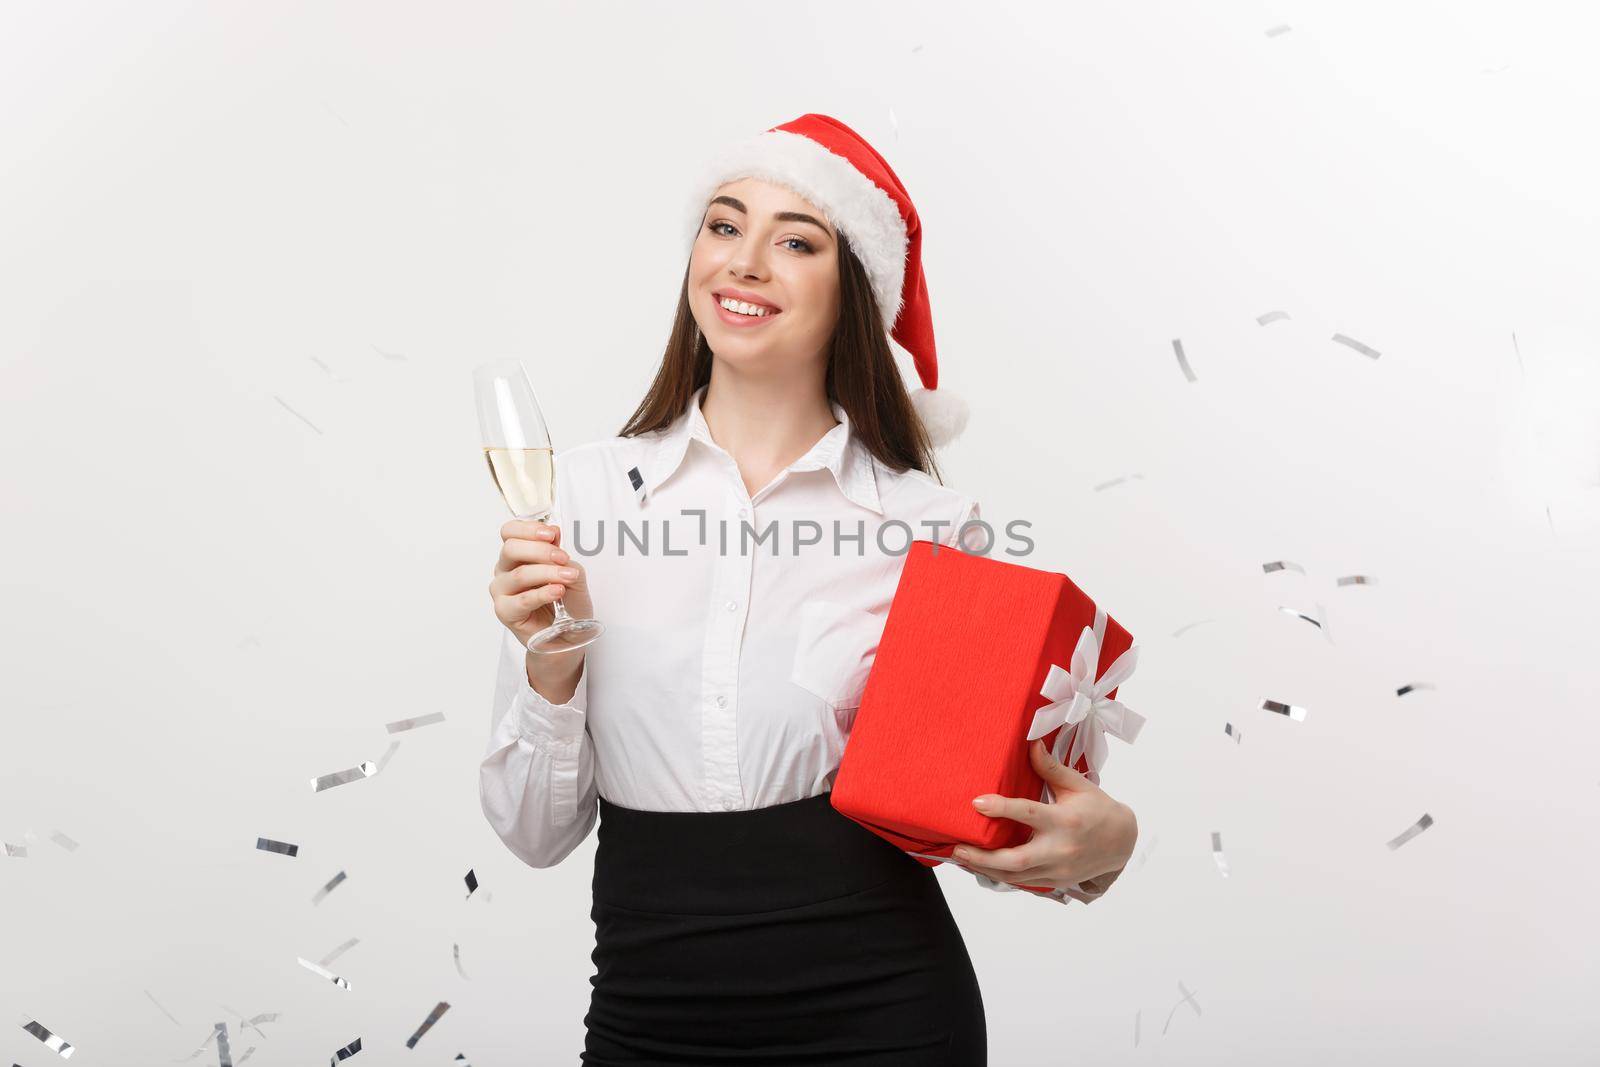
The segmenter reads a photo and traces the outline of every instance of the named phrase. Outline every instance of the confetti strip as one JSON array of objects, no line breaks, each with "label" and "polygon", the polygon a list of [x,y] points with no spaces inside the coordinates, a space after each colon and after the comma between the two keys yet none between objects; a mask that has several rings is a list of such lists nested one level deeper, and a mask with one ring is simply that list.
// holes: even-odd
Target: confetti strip
[{"label": "confetti strip", "polygon": [[392,741],[384,753],[377,762],[377,769],[380,774],[383,771],[391,759],[396,750],[400,747],[401,741]]},{"label": "confetti strip", "polygon": [[359,938],[351,938],[336,948],[319,960],[319,964],[325,967],[329,965],[340,956],[359,943]]},{"label": "confetti strip", "polygon": [[1191,383],[1197,381],[1197,379],[1187,359],[1180,339],[1174,339],[1172,343],[1177,359],[1182,370],[1186,377]]},{"label": "confetti strip", "polygon": [[465,882],[468,888],[467,896],[469,899],[479,886],[473,869],[469,869],[465,877]]},{"label": "confetti strip", "polygon": [[51,835],[51,840],[67,851],[71,852],[76,851],[80,844],[59,830],[54,830]]},{"label": "confetti strip", "polygon": [[1142,479],[1142,474],[1135,473],[1130,475],[1120,476],[1094,486],[1094,491],[1098,492],[1135,479]]},{"label": "confetti strip", "polygon": [[4,845],[7,857],[18,858],[27,858],[28,854],[27,849],[25,845],[15,845],[5,841]]},{"label": "confetti strip", "polygon": [[472,1067],[463,1054],[458,1054],[453,1062],[462,1065],[462,1067]]},{"label": "confetti strip", "polygon": [[1297,721],[1304,721],[1307,713],[1305,708],[1268,699],[1264,699],[1261,705],[1262,709],[1285,715]]},{"label": "confetti strip", "polygon": [[1134,1034],[1134,1046],[1138,1047],[1140,1039],[1140,1021],[1141,1011],[1136,1011]]},{"label": "confetti strip", "polygon": [[239,1067],[247,1061],[256,1050],[256,1046],[250,1046],[242,1056],[236,1062],[236,1067]]},{"label": "confetti strip", "polygon": [[181,1028],[182,1024],[163,1006],[160,1004],[148,990],[144,990],[146,995],[156,1007],[176,1025]]},{"label": "confetti strip", "polygon": [[1264,31],[1268,37],[1274,37],[1279,36],[1290,31],[1291,27],[1286,24],[1279,24]]},{"label": "confetti strip", "polygon": [[22,1028],[64,1059],[70,1058],[75,1050],[74,1046],[55,1034],[38,1022],[24,1014],[20,1016]]},{"label": "confetti strip", "polygon": [[341,870],[313,895],[312,902],[314,905],[319,904],[329,893],[346,879],[346,872]]},{"label": "confetti strip", "polygon": [[1520,353],[1520,349],[1515,332],[1511,333],[1514,350],[1518,360],[1519,372],[1525,376],[1525,369],[1522,358]]},{"label": "confetti strip", "polygon": [[337,1051],[334,1057],[330,1060],[330,1064],[337,1064],[337,1062],[347,1059],[355,1055],[361,1051],[361,1039],[358,1038],[352,1043]]},{"label": "confetti strip", "polygon": [[461,977],[466,980],[470,980],[469,976],[466,975],[462,966],[460,956],[460,949],[458,943],[453,943],[453,954],[455,966]]},{"label": "confetti strip", "polygon": [[445,717],[442,711],[423,716],[397,721],[386,724],[386,730],[391,734],[398,733],[444,721]]},{"label": "confetti strip", "polygon": [[1378,359],[1381,354],[1377,351],[1362,343],[1339,333],[1335,333],[1332,337],[1333,341],[1347,346],[1373,359]]},{"label": "confetti strip", "polygon": [[387,359],[398,361],[402,361],[407,358],[404,354],[387,352],[379,348],[375,345],[371,345],[374,351],[381,356]]},{"label": "confetti strip", "polygon": [[1286,312],[1279,310],[1274,310],[1255,318],[1259,325],[1264,326],[1276,321],[1287,320],[1291,318]]},{"label": "confetti strip", "polygon": [[1220,832],[1211,832],[1213,857],[1222,877],[1226,879],[1229,875],[1228,865],[1222,850]]},{"label": "confetti strip", "polygon": [[895,141],[899,140],[899,131],[898,122],[892,105],[889,109],[889,116]]},{"label": "confetti strip", "polygon": [[1201,1015],[1201,1011],[1197,1003],[1194,999],[1194,994],[1188,991],[1181,981],[1178,983],[1179,991],[1183,994],[1183,998],[1178,1004],[1174,1006],[1172,1013],[1168,1016],[1167,1025],[1163,1029],[1164,1035],[1178,1008],[1185,1003],[1189,1003],[1195,1010],[1197,1017]]},{"label": "confetti strip", "polygon": [[1390,850],[1396,849],[1422,832],[1433,825],[1434,819],[1428,814],[1424,813],[1411,827],[1395,838],[1386,843]]},{"label": "confetti strip", "polygon": [[329,774],[310,780],[313,790],[317,792],[354,781],[370,777],[377,772],[377,764],[371,761],[365,761],[357,767]]},{"label": "confetti strip", "polygon": [[1284,560],[1263,563],[1263,572],[1268,574],[1280,571],[1293,570],[1305,576],[1306,572],[1302,565],[1292,561]]},{"label": "confetti strip", "polygon": [[1213,622],[1217,620],[1208,618],[1187,624],[1173,632],[1172,636],[1176,637],[1180,636],[1188,630],[1196,626],[1209,622]]},{"label": "confetti strip", "polygon": [[275,1021],[278,1013],[265,1013],[246,1019],[241,1012],[223,1003],[222,1008],[239,1019],[239,1028],[241,1032],[247,1028],[252,1029],[265,1040],[266,1036],[256,1024],[265,1021]]},{"label": "confetti strip", "polygon": [[1225,733],[1230,736],[1234,737],[1236,744],[1242,741],[1242,732],[1238,730],[1230,723],[1225,723]]},{"label": "confetti strip", "polygon": [[417,1043],[449,1008],[449,1003],[441,1001],[437,1004],[411,1037],[406,1042],[407,1048],[414,1048]]},{"label": "confetti strip", "polygon": [[277,853],[296,858],[298,851],[298,845],[287,843],[265,838],[258,837],[256,847],[259,850]]},{"label": "confetti strip", "polygon": [[234,1067],[229,1046],[226,1023],[220,1022],[214,1024],[219,1057],[219,1067]]},{"label": "confetti strip", "polygon": [[314,973],[329,980],[341,989],[350,990],[350,985],[347,980],[332,973],[314,963],[303,958],[297,957],[299,963]]},{"label": "confetti strip", "polygon": [[212,1044],[216,1037],[216,1031],[214,1027],[207,1035],[205,1039],[197,1049],[184,1059],[188,1060],[192,1060],[200,1055]]},{"label": "confetti strip", "polygon": [[1321,629],[1322,624],[1318,619],[1297,610],[1284,606],[1280,606],[1279,611],[1304,620]]},{"label": "confetti strip", "polygon": [[646,498],[646,494],[640,469],[636,466],[629,469],[627,473],[630,483],[639,504],[644,505]]},{"label": "confetti strip", "polygon": [[1378,580],[1374,577],[1363,575],[1351,575],[1337,578],[1337,585],[1341,587],[1352,585],[1376,585]]},{"label": "confetti strip", "polygon": [[1433,683],[1420,682],[1418,683],[1409,683],[1398,688],[1396,692],[1396,696],[1404,696],[1411,692],[1423,689],[1434,690],[1438,689]]},{"label": "confetti strip", "polygon": [[274,399],[276,400],[287,410],[309,426],[320,435],[323,431],[290,406],[287,402],[275,394],[273,394]]}]

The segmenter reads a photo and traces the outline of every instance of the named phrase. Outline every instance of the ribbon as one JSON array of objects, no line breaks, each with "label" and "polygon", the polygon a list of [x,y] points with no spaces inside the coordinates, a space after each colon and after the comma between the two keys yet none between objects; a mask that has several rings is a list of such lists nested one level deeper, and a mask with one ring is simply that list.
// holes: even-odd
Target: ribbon
[{"label": "ribbon", "polygon": [[[1069,766],[1075,766],[1081,756],[1087,755],[1091,780],[1096,780],[1108,754],[1105,733],[1133,744],[1146,719],[1119,701],[1105,697],[1134,673],[1138,648],[1132,646],[1117,658],[1099,679],[1095,679],[1107,618],[1105,610],[1097,606],[1093,628],[1085,627],[1072,654],[1070,671],[1052,663],[1040,692],[1052,702],[1037,710],[1026,738],[1034,741],[1060,726],[1052,752],[1056,759]],[[1053,802],[1047,782],[1041,796],[1041,803]]]}]

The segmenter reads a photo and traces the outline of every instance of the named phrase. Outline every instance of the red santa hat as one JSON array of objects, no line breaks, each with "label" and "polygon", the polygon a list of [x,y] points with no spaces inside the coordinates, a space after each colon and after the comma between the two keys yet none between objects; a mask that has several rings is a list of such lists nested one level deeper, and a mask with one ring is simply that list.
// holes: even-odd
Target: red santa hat
[{"label": "red santa hat", "polygon": [[690,202],[689,240],[697,236],[709,201],[720,185],[743,178],[756,178],[784,186],[822,209],[863,265],[889,335],[910,354],[922,385],[910,397],[936,447],[954,439],[965,427],[970,412],[964,400],[939,387],[936,352],[928,295],[920,257],[922,233],[918,214],[904,186],[881,155],[857,133],[831,116],[810,113],[723,148],[702,171]]}]

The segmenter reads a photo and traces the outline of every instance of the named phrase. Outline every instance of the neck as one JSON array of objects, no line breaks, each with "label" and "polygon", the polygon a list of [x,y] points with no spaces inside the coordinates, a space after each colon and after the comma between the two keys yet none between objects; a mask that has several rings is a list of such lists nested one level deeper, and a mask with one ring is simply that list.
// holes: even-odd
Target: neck
[{"label": "neck", "polygon": [[765,485],[772,476],[802,456],[839,422],[834,416],[821,381],[742,375],[716,364],[701,405],[708,429],[717,445],[733,456],[747,484]]}]

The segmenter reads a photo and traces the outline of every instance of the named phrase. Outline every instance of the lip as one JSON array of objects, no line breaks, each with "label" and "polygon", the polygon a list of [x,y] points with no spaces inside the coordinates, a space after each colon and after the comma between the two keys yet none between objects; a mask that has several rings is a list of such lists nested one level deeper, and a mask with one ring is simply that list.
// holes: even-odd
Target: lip
[{"label": "lip", "polygon": [[766,316],[744,316],[721,307],[720,299],[725,296],[770,308],[773,306],[758,300],[750,300],[739,295],[739,290],[723,289],[712,294],[711,298],[716,314],[723,323],[736,328],[756,328],[769,323],[782,314],[781,310],[773,308]]}]

